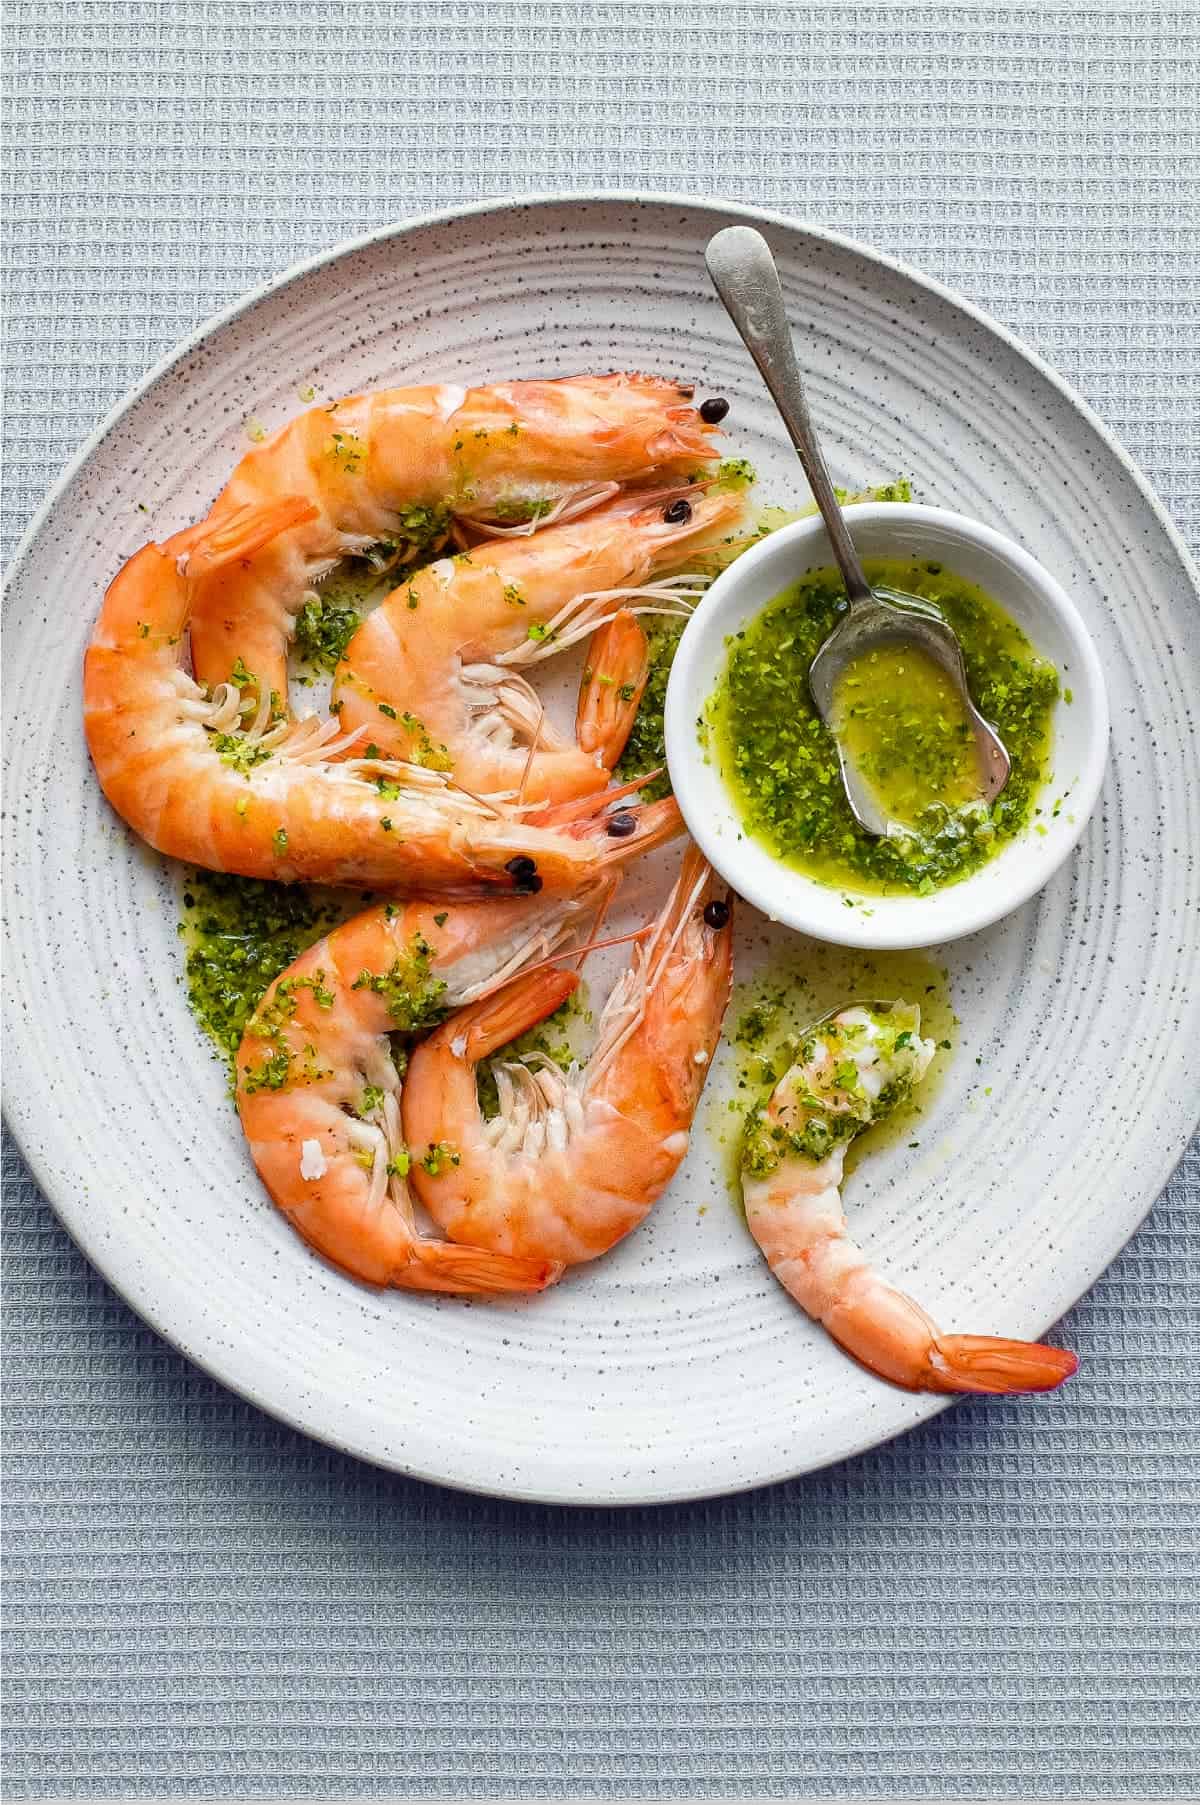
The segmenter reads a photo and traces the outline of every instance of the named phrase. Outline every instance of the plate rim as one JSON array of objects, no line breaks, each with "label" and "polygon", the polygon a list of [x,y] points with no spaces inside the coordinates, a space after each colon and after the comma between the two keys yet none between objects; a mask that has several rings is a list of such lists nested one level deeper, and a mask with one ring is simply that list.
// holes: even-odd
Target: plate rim
[{"label": "plate rim", "polygon": [[[1096,411],[1040,353],[965,295],[911,265],[852,236],[779,210],[719,197],[668,190],[572,189],[510,194],[409,215],[298,260],[209,315],[168,350],[115,402],[53,478],[19,539],[4,575],[3,594],[15,587],[37,539],[55,507],[103,440],[158,382],[211,335],[287,287],[348,256],[425,229],[472,219],[567,205],[605,205],[702,209],[808,236],[897,275],[960,311],[1031,366],[1096,434],[1138,492],[1175,553],[1196,600],[1200,604],[1200,566],[1145,473]],[[818,1460],[756,1477],[614,1498],[456,1480],[383,1453],[365,1453],[328,1432],[311,1427],[285,1406],[265,1401],[244,1383],[226,1375],[213,1358],[193,1351],[143,1302],[134,1302],[110,1272],[99,1235],[95,1252],[59,1201],[41,1154],[30,1147],[6,1101],[3,1121],[54,1215],[82,1254],[141,1321],[226,1390],[303,1435],[366,1464],[471,1495],[579,1509],[622,1509],[687,1503],[753,1491],[818,1472],[882,1446],[941,1414],[956,1401],[953,1397],[923,1399],[921,1413],[883,1434],[871,1430],[862,1440]],[[1144,1223],[1200,1127],[1199,1118],[1159,1160],[1144,1206],[1133,1225],[1104,1240],[1094,1273],[1059,1309],[1059,1317],[1086,1295]],[[7,1032],[18,1027],[6,1000]]]}]

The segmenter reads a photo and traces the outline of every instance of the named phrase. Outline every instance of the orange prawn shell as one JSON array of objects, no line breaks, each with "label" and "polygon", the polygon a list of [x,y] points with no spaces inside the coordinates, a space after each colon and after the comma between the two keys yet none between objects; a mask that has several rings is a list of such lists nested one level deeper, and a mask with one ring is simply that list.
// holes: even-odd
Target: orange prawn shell
[{"label": "orange prawn shell", "polygon": [[[377,904],[337,927],[307,950],[269,986],[244,1036],[236,1060],[236,1105],[254,1163],[273,1200],[299,1234],[322,1256],[357,1279],[374,1285],[454,1292],[539,1289],[558,1275],[554,1261],[489,1262],[490,1250],[446,1247],[417,1236],[411,1221],[387,1192],[377,1195],[348,1135],[374,1071],[392,1068],[387,1038],[395,1025],[385,994],[364,980],[383,975],[421,945],[431,974],[452,973],[461,961],[485,959],[490,949],[507,949],[522,935],[564,922],[576,913],[585,921],[611,888],[605,883],[577,903],[554,905],[518,897],[456,903]],[[285,1054],[284,1070],[267,1083],[268,1062]]]},{"label": "orange prawn shell", "polygon": [[568,524],[554,525],[526,538],[476,546],[469,553],[439,560],[400,583],[355,631],[335,675],[332,702],[344,730],[360,730],[385,756],[422,761],[432,752],[466,788],[481,793],[516,791],[530,801],[563,801],[604,788],[633,725],[649,669],[648,642],[632,612],[620,608],[593,636],[579,702],[575,740],[562,736],[542,716],[534,721],[540,744],[531,752],[525,732],[506,744],[472,731],[471,687],[463,680],[472,667],[489,669],[504,683],[495,659],[524,661],[526,652],[545,656],[554,642],[536,639],[580,597],[616,595],[711,543],[743,517],[743,498],[735,493],[704,494],[698,489],[683,521],[664,521],[663,499],[632,491]]},{"label": "orange prawn shell", "polygon": [[[415,1155],[441,1143],[453,1148],[458,1164],[439,1163],[437,1171],[413,1170],[418,1196],[448,1235],[515,1256],[553,1258],[572,1265],[602,1255],[640,1223],[677,1170],[686,1152],[696,1105],[719,1037],[733,977],[731,916],[716,930],[702,922],[702,905],[724,889],[711,874],[660,982],[648,994],[643,1017],[595,1083],[583,1086],[584,1128],[565,1148],[542,1146],[535,1157],[499,1158],[482,1123],[476,1095],[475,1063],[548,1014],[561,998],[550,983],[553,971],[517,981],[495,999],[445,1022],[414,1054],[403,1101],[405,1136]],[[692,848],[672,898],[692,895],[705,865]]]},{"label": "orange prawn shell", "polygon": [[301,498],[285,500],[187,530],[158,545],[145,546],[125,563],[109,587],[84,662],[84,726],[98,780],[116,811],[156,849],[192,863],[245,876],[448,894],[514,887],[507,865],[515,857],[533,857],[546,888],[569,894],[601,872],[678,833],[681,823],[673,803],[651,805],[638,816],[645,830],[628,843],[608,840],[601,821],[556,820],[545,812],[535,824],[510,815],[409,814],[369,784],[348,781],[333,767],[269,761],[244,773],[223,763],[188,709],[196,705],[179,688],[193,582],[286,529],[307,506]]},{"label": "orange prawn shell", "polygon": [[617,374],[520,381],[476,388],[437,384],[363,392],[301,413],[244,455],[210,512],[213,519],[290,494],[304,495],[314,506],[314,518],[241,565],[208,578],[197,595],[192,634],[196,676],[211,687],[228,680],[239,656],[263,687],[286,698],[286,652],[294,610],[312,575],[356,547],[394,534],[399,513],[411,506],[488,511],[510,492],[531,485],[568,485],[608,479],[624,481],[663,471],[681,473],[712,456],[712,433],[689,402],[691,388],[656,377]]}]

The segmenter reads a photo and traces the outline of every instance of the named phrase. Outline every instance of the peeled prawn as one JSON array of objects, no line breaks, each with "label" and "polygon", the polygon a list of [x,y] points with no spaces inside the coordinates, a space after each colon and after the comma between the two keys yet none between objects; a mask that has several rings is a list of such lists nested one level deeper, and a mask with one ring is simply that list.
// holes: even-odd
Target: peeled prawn
[{"label": "peeled prawn", "polygon": [[[386,756],[443,766],[468,790],[518,791],[529,800],[560,800],[593,792],[607,784],[633,724],[648,672],[648,648],[636,614],[684,614],[704,579],[682,576],[656,586],[648,579],[733,526],[743,513],[740,494],[694,490],[628,493],[571,524],[551,527],[533,537],[474,547],[468,554],[437,561],[394,590],[357,630],[336,673],[332,703],[343,729],[361,728]],[[581,688],[574,740],[554,731],[523,673],[595,631]]]},{"label": "peeled prawn", "polygon": [[238,560],[206,572],[195,597],[192,634],[195,676],[212,690],[244,668],[264,697],[273,691],[286,706],[286,652],[307,593],[342,557],[371,553],[378,561],[425,561],[447,537],[453,522],[492,523],[488,531],[517,532],[588,507],[627,480],[685,478],[712,455],[711,432],[690,403],[692,387],[654,376],[618,374],[503,383],[470,389],[448,384],[386,389],[356,395],[301,413],[244,456],[210,511],[213,523],[242,510],[300,496],[308,506],[285,533]]},{"label": "peeled prawn", "polygon": [[697,852],[690,850],[667,905],[611,994],[601,1017],[596,1045],[585,1065],[563,1072],[543,1055],[502,1063],[494,1069],[501,1108],[493,1120],[484,1119],[477,1096],[476,1066],[561,1005],[579,982],[575,973],[550,967],[518,979],[492,997],[449,1018],[413,1053],[402,1102],[403,1131],[414,1160],[413,1181],[421,1201],[450,1238],[514,1258],[574,1264],[599,1257],[640,1223],[679,1167],[688,1146],[690,1126],[719,1036],[731,982],[731,905],[727,894]]},{"label": "peeled prawn", "polygon": [[345,759],[353,736],[341,735],[335,721],[276,721],[263,694],[246,695],[230,684],[210,694],[187,673],[183,660],[194,589],[210,574],[255,553],[292,525],[308,505],[300,498],[286,498],[196,526],[134,554],[110,585],[84,661],[84,720],[89,749],[105,795],[127,822],[157,849],[200,866],[248,876],[443,893],[491,887],[570,892],[680,831],[674,801],[632,807],[637,831],[620,841],[607,835],[604,810],[621,790],[531,816],[516,803],[472,795],[435,770],[373,759]]},{"label": "peeled prawn", "polygon": [[305,1240],[334,1264],[367,1283],[413,1290],[465,1293],[538,1290],[562,1270],[551,1258],[522,1258],[423,1237],[416,1225],[400,1122],[403,1061],[393,1053],[390,1034],[426,1029],[451,1009],[485,995],[532,961],[552,954],[611,894],[611,880],[574,899],[487,899],[464,903],[381,903],[343,924],[300,956],[268,989],[248,1026],[237,1057],[237,1106],[255,1164],[275,1203]]},{"label": "peeled prawn", "polygon": [[1076,1371],[1075,1355],[1050,1346],[992,1337],[942,1334],[919,1306],[875,1272],[847,1232],[840,1192],[846,1148],[853,1136],[896,1106],[923,1077],[936,1049],[919,1035],[920,1010],[897,1002],[888,1008],[855,1006],[813,1029],[802,1044],[800,1060],[780,1080],[766,1106],[750,1118],[743,1157],[742,1183],[748,1226],[774,1273],[792,1297],[867,1369],[905,1390],[941,1393],[1011,1393],[1053,1389]]}]

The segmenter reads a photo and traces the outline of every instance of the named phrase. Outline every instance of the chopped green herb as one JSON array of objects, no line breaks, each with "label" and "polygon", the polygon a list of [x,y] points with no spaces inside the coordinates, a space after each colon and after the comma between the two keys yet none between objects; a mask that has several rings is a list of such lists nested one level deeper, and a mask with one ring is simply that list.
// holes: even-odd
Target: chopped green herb
[{"label": "chopped green herb", "polygon": [[445,981],[434,975],[431,969],[432,949],[419,933],[414,936],[406,954],[397,956],[388,971],[381,973],[362,971],[352,985],[353,990],[370,990],[384,998],[395,1029],[405,1033],[412,1033],[431,1026],[442,1019],[447,1012]]},{"label": "chopped green herb", "polygon": [[[185,888],[183,930],[188,942],[186,977],[189,1004],[197,1021],[228,1060],[237,1052],[248,1023],[273,980],[339,919],[342,911],[300,887],[197,870],[188,874]],[[333,1003],[332,992],[321,992],[318,1002]]]},{"label": "chopped green herb", "polygon": [[[885,684],[890,707],[865,716],[893,782],[903,781],[909,801],[909,833],[874,839],[858,828],[844,795],[834,741],[811,702],[806,676],[814,654],[845,608],[845,588],[833,570],[811,572],[730,640],[726,670],[705,712],[710,738],[747,830],[779,857],[826,883],[863,893],[905,891],[923,895],[974,870],[1029,823],[1047,763],[1052,706],[1059,690],[1056,670],[1037,655],[1019,628],[988,597],[952,574],[901,561],[867,559],[868,575],[878,584],[923,596],[938,606],[961,639],[972,694],[981,711],[997,728],[1013,762],[1008,784],[991,806],[962,796],[962,723],[928,696],[930,723],[913,723],[903,682]],[[922,775],[930,788],[929,802],[921,808],[915,787]]]},{"label": "chopped green herb", "polygon": [[344,657],[348,645],[361,623],[361,614],[335,591],[310,594],[297,616],[295,634],[295,647],[301,659],[314,669],[333,672]]},{"label": "chopped green herb", "polygon": [[[842,1048],[863,1047],[869,1026],[865,1021],[825,1020],[781,1050],[790,1075],[774,1094],[774,1111],[769,1116],[764,1102],[753,1106],[747,1114],[741,1157],[743,1175],[753,1178],[767,1177],[784,1158],[799,1157],[819,1164],[840,1144],[895,1113],[909,1098],[929,1059],[929,1049],[916,1043],[918,1012],[911,1005],[868,1005],[873,1068],[884,1081],[876,1097],[867,1093],[856,1058],[837,1056]],[[776,1083],[773,1070],[764,1083]]]},{"label": "chopped green herb", "polygon": [[366,456],[366,447],[356,434],[334,431],[326,448],[326,455],[347,475],[357,475],[361,472]]},{"label": "chopped green herb", "polygon": [[250,770],[269,759],[272,751],[259,740],[239,733],[215,733],[211,742],[222,763],[248,777]]},{"label": "chopped green herb", "polygon": [[[679,620],[650,618],[644,625],[648,644],[649,666],[647,681],[634,723],[616,770],[617,781],[626,782],[665,765],[664,715],[666,690],[671,666],[685,623]],[[664,768],[662,774],[640,793],[645,801],[653,801],[671,794],[670,781]]]},{"label": "chopped green herb", "polygon": [[756,481],[756,473],[752,464],[745,458],[724,459],[719,465],[717,472],[717,486],[729,490],[741,490],[750,488]]},{"label": "chopped green herb", "polygon": [[243,1070],[241,1082],[242,1088],[249,1096],[263,1089],[277,1091],[286,1085],[290,1073],[291,1055],[287,1047],[277,1047],[259,1066],[247,1065]]},{"label": "chopped green herb", "polygon": [[431,1176],[440,1176],[449,1168],[457,1167],[461,1162],[461,1154],[450,1142],[441,1141],[430,1145],[420,1161],[421,1166]]},{"label": "chopped green herb", "polygon": [[452,511],[448,506],[437,504],[414,504],[402,508],[398,513],[397,524],[393,537],[401,560],[407,564],[424,564],[430,553],[441,545],[449,533],[453,517]]},{"label": "chopped green herb", "polygon": [[442,743],[434,742],[422,720],[411,712],[405,711],[397,717],[395,710],[380,705],[382,712],[389,713],[400,721],[410,736],[412,741],[405,755],[408,761],[432,770],[444,771],[453,768],[453,759],[447,747]]},{"label": "chopped green herb", "polygon": [[260,1004],[246,1025],[245,1033],[263,1039],[279,1039],[286,1024],[294,1018],[297,1009],[298,993],[304,990],[311,991],[318,1006],[326,1010],[331,1009],[335,1000],[335,993],[324,985],[324,970],[319,970],[311,976],[279,979],[269,1001]]},{"label": "chopped green herb", "polygon": [[540,519],[550,512],[553,504],[549,499],[519,496],[495,500],[488,511],[490,518],[498,524],[519,525]]}]

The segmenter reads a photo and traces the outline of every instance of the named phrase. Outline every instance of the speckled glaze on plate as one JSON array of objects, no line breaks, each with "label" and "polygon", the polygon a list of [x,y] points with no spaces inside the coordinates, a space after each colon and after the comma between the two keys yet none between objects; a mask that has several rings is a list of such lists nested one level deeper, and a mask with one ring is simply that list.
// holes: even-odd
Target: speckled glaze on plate
[{"label": "speckled glaze on plate", "polygon": [[[494,378],[617,366],[667,370],[731,397],[729,449],[752,457],[771,500],[800,499],[799,479],[770,407],[703,273],[704,241],[731,218],[757,222],[775,248],[827,449],[841,481],[912,476],[915,497],[976,516],[1023,542],[1066,586],[1099,644],[1113,707],[1113,751],[1101,809],[1049,889],[999,926],[944,950],[963,1034],[917,1148],[893,1147],[859,1168],[847,1198],[858,1230],[883,1265],[950,1329],[1038,1336],[1089,1286],[1140,1222],[1187,1142],[1200,1088],[1200,804],[1194,699],[1200,692],[1197,576],[1178,537],[1120,447],[1051,372],[995,325],[936,285],[832,234],[731,206],[615,196],[505,203],[403,225],[293,271],[207,325],[113,413],[54,488],[16,557],[6,614],[9,695],[37,699],[8,737],[8,1107],[15,1132],[54,1207],[91,1260],[156,1329],[238,1392],[308,1433],[377,1463],[490,1494],[584,1503],[654,1502],[724,1492],[795,1475],[876,1444],[946,1406],[880,1385],[844,1358],[771,1279],[729,1198],[713,1133],[730,1082],[728,1057],[714,1075],[687,1163],[645,1226],[610,1256],[537,1300],[476,1304],[366,1292],[313,1259],[266,1201],[182,991],[174,874],[114,819],[91,776],[80,725],[80,659],[105,585],[131,551],[202,513],[243,448],[246,416],[278,424],[311,382],[321,397],[385,381]],[[740,975],[768,952],[773,931],[756,917],[741,926]],[[650,896],[673,867],[667,852],[639,883]]]}]

